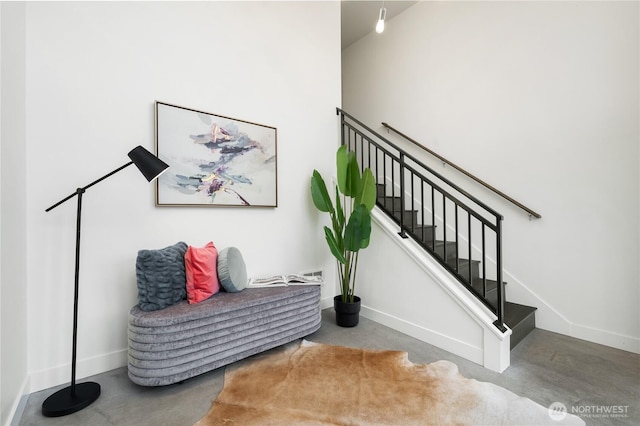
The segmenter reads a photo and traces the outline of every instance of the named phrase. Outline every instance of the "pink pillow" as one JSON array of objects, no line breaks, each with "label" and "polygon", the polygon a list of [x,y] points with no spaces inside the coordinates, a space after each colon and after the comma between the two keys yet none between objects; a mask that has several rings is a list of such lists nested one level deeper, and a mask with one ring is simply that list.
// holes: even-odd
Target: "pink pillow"
[{"label": "pink pillow", "polygon": [[213,243],[209,242],[204,248],[197,248],[190,245],[185,254],[186,287],[188,303],[194,304],[207,299],[219,291],[220,287],[217,272],[217,262],[218,252]]}]

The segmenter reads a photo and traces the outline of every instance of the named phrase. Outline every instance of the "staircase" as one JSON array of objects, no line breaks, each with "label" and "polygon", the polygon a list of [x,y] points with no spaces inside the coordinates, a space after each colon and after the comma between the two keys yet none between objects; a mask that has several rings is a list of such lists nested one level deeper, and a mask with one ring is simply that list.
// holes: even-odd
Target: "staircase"
[{"label": "staircase", "polygon": [[[497,281],[488,279],[485,284],[480,274],[481,268],[481,262],[477,260],[470,260],[457,256],[456,241],[446,241],[437,239],[436,226],[418,224],[418,210],[403,209],[401,197],[385,195],[385,188],[383,184],[377,184],[377,205],[391,217],[399,225],[401,218],[408,228],[405,232],[439,260],[444,261],[464,279],[468,280],[478,294],[482,294],[483,285],[486,285],[485,299],[494,306],[497,302]],[[512,349],[528,335],[535,327],[535,312],[537,308],[504,301],[504,322],[512,331],[510,345]]]},{"label": "staircase", "polygon": [[506,331],[505,325],[512,329],[510,344],[511,350],[535,328],[535,308],[506,301],[502,267],[502,215],[435,171],[407,152],[375,132],[349,114],[339,109],[342,127],[342,143],[355,153],[361,169],[370,168],[378,180],[376,205],[398,225],[399,235],[404,238],[411,238],[427,252],[467,290],[498,317],[493,324],[501,333]]}]

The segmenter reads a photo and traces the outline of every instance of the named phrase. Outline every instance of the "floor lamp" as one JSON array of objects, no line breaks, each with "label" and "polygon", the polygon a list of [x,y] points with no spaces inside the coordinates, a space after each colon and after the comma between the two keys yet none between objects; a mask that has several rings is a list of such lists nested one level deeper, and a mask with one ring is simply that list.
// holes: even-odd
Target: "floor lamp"
[{"label": "floor lamp", "polygon": [[67,415],[78,411],[88,406],[100,396],[100,384],[93,382],[76,383],[77,322],[78,318],[79,263],[82,195],[87,189],[129,166],[134,163],[149,182],[155,179],[169,167],[168,165],[141,146],[132,149],[128,154],[131,161],[76,191],[50,207],[46,209],[46,213],[77,195],[76,251],[75,256],[75,279],[73,325],[73,336],[71,374],[71,384],[49,396],[42,404],[42,415],[49,417],[57,417]]}]

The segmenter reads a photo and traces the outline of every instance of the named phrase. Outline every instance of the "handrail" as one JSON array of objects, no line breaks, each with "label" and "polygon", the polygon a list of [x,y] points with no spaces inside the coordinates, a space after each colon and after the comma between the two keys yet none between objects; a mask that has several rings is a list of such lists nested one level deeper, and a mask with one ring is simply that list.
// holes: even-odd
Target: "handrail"
[{"label": "handrail", "polygon": [[386,128],[392,131],[440,160],[492,191],[528,213],[529,215],[539,219],[542,218],[540,214],[522,204],[511,197],[475,176],[467,171],[426,147],[422,145],[415,140],[408,136],[383,121],[381,124]]}]

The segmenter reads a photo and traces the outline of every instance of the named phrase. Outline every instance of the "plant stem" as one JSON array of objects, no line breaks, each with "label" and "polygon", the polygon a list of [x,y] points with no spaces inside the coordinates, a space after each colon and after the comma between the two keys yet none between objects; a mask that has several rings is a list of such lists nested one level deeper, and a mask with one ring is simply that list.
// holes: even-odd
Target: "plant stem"
[{"label": "plant stem", "polygon": [[351,252],[346,250],[345,256],[345,260],[346,260],[344,265],[345,271],[342,283],[342,298],[345,303],[348,301],[350,287],[351,277]]},{"label": "plant stem", "polygon": [[351,302],[354,303],[355,293],[356,275],[359,252],[356,252],[355,257],[353,269],[353,279],[351,287],[352,289],[351,298]]},{"label": "plant stem", "polygon": [[337,264],[339,275],[340,281],[341,291],[342,293],[342,289],[344,280],[344,274],[343,265],[338,261],[337,260]]}]

